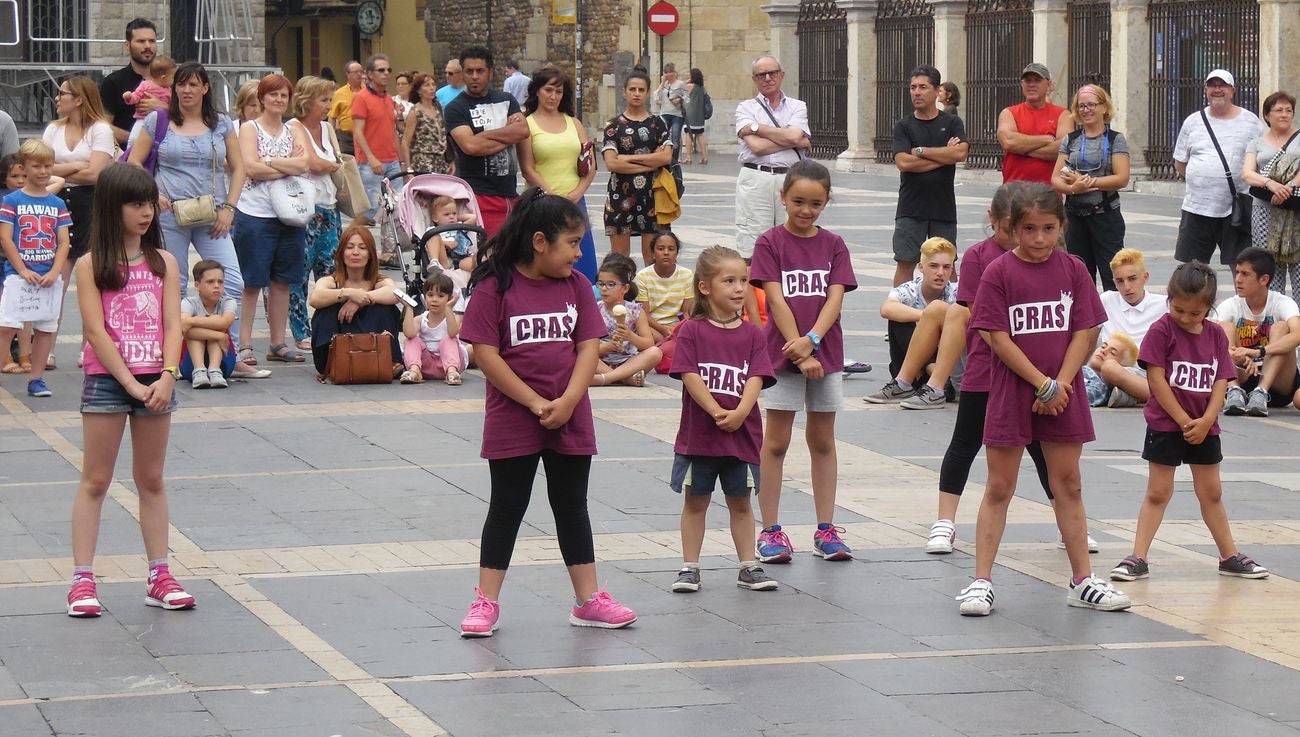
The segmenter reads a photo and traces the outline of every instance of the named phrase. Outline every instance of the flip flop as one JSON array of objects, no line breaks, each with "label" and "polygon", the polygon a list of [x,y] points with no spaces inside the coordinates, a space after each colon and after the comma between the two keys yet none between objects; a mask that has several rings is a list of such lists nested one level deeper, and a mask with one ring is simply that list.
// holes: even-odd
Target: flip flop
[{"label": "flip flop", "polygon": [[284,343],[271,347],[266,355],[266,360],[273,362],[300,363],[305,361],[305,356],[300,352]]},{"label": "flip flop", "polygon": [[2,369],[0,369],[0,373],[9,374],[17,374],[30,372],[30,364],[29,364],[26,371],[24,371],[21,364],[14,362],[9,362],[4,365]]},{"label": "flip flop", "polygon": [[454,368],[450,368],[447,372],[444,383],[450,386],[458,386],[462,384],[462,378],[460,372]]},{"label": "flip flop", "polygon": [[624,383],[627,385],[637,387],[643,387],[645,382],[645,371],[641,370],[636,372],[627,379]]},{"label": "flip flop", "polygon": [[298,350],[303,351],[310,351],[312,347],[311,341],[311,337],[307,337],[300,340],[296,341],[295,345]]}]

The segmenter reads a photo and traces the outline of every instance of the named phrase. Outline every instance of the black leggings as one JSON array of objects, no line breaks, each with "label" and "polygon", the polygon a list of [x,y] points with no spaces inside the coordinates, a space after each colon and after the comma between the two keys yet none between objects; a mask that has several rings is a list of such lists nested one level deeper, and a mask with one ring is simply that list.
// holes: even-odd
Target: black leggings
[{"label": "black leggings", "polygon": [[548,449],[537,454],[489,461],[491,480],[491,500],[482,533],[480,567],[498,570],[508,570],[520,526],[529,504],[539,458],[544,466],[549,500],[555,521],[558,543],[566,566],[595,563],[593,538],[587,505],[587,497],[591,455],[564,455]]},{"label": "black leggings", "polygon": [[[939,491],[961,496],[967,482],[971,466],[982,445],[983,430],[989,396],[989,392],[962,391],[956,419],[951,440],[942,462],[939,481]],[[1033,461],[1041,484],[1049,500],[1053,500],[1046,463],[1039,443],[1033,442],[1026,447]]]}]

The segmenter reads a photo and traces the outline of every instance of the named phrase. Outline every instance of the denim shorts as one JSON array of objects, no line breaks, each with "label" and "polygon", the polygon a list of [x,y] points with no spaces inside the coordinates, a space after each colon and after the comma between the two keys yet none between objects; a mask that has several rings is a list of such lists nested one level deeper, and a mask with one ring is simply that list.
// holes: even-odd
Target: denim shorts
[{"label": "denim shorts", "polygon": [[734,457],[694,456],[675,454],[670,481],[671,488],[680,493],[685,489],[691,496],[707,496],[712,494],[719,481],[725,497],[747,498],[751,492],[758,493],[759,467]]},{"label": "denim shorts", "polygon": [[[81,401],[80,412],[86,414],[126,414],[134,416],[158,416],[172,413],[177,405],[175,392],[173,393],[169,406],[163,412],[155,412],[147,408],[143,402],[131,396],[125,388],[110,374],[90,374],[85,376]],[[136,376],[137,380],[147,386],[158,380],[162,374],[142,374]]]},{"label": "denim shorts", "polygon": [[245,288],[258,289],[267,287],[273,282],[281,284],[294,285],[306,278],[306,229],[285,225],[275,217],[267,218],[249,215],[237,210],[232,233],[234,246]]}]

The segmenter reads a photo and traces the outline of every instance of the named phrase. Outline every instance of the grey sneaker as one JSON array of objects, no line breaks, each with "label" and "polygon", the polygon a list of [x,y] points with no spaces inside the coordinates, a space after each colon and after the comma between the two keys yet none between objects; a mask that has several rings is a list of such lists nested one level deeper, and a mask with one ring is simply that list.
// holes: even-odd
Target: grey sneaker
[{"label": "grey sneaker", "polygon": [[1220,575],[1254,579],[1266,578],[1269,574],[1268,569],[1258,564],[1248,556],[1239,552],[1219,563],[1219,571]]},{"label": "grey sneaker", "polygon": [[1149,565],[1145,559],[1132,554],[1124,559],[1111,570],[1109,575],[1112,580],[1121,581],[1133,581],[1149,577]]},{"label": "grey sneaker", "polygon": [[1112,408],[1120,408],[1135,407],[1138,403],[1135,397],[1128,393],[1118,387],[1113,387],[1110,395],[1107,401],[1107,407]]},{"label": "grey sneaker", "polygon": [[1223,408],[1223,414],[1230,416],[1240,416],[1246,414],[1246,405],[1247,399],[1245,391],[1240,386],[1231,386],[1227,389],[1225,401]]},{"label": "grey sneaker", "polygon": [[1249,393],[1246,405],[1245,414],[1252,417],[1267,417],[1269,413],[1268,406],[1268,400],[1269,396],[1267,392],[1259,388],[1255,388]]},{"label": "grey sneaker", "polygon": [[767,576],[762,568],[757,566],[741,567],[737,580],[737,587],[760,591],[774,590],[778,588],[778,581]]},{"label": "grey sneaker", "polygon": [[676,581],[671,586],[671,591],[677,593],[689,593],[698,591],[701,585],[701,579],[698,569],[690,568],[684,568],[678,572]]},{"label": "grey sneaker", "polygon": [[896,380],[892,380],[875,393],[864,396],[863,400],[868,403],[877,404],[886,404],[897,403],[904,399],[912,397],[917,393],[916,387],[905,391],[900,387]]},{"label": "grey sneaker", "polygon": [[946,398],[943,392],[936,390],[927,384],[921,386],[912,397],[907,398],[900,403],[901,408],[916,410],[943,409],[946,403]]}]

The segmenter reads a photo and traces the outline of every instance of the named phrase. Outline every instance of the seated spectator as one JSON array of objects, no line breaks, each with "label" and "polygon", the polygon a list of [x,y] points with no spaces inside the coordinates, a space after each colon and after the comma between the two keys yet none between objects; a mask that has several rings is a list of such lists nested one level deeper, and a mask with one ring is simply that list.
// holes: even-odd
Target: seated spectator
[{"label": "seated spectator", "polygon": [[[888,321],[887,338],[889,343],[891,380],[879,391],[863,397],[868,403],[881,404],[896,403],[915,398],[919,401],[908,404],[910,409],[943,408],[945,401],[945,388],[951,372],[965,347],[964,324],[945,330],[949,309],[956,299],[957,283],[952,280],[957,250],[949,240],[934,236],[920,244],[919,276],[894,288],[880,308],[880,314]],[[944,352],[947,361],[939,361],[941,338],[946,335],[949,344]]]},{"label": "seated spectator", "polygon": [[[1108,319],[1102,326],[1099,337],[1099,345],[1104,345],[1112,334],[1124,333],[1140,348],[1141,343],[1152,324],[1168,311],[1166,297],[1145,291],[1149,278],[1143,254],[1135,248],[1124,248],[1117,252],[1109,264],[1116,290],[1102,291],[1101,298]],[[1105,407],[1130,407],[1145,403],[1151,397],[1145,371],[1134,363],[1125,364],[1112,360],[1099,362],[1093,369],[1105,387],[1107,399]]]},{"label": "seated spectator", "polygon": [[648,324],[663,355],[655,370],[665,375],[670,365],[675,345],[675,329],[694,306],[692,270],[678,264],[680,241],[672,231],[665,231],[656,235],[652,243],[652,264],[638,271],[635,277],[636,295],[635,299],[647,312]]},{"label": "seated spectator", "polygon": [[1291,297],[1268,289],[1276,270],[1275,257],[1267,250],[1249,246],[1237,256],[1234,271],[1235,296],[1224,300],[1214,311],[1228,335],[1231,354],[1237,366],[1237,380],[1229,383],[1224,406],[1224,414],[1267,417],[1269,407],[1283,407],[1291,403],[1300,389],[1300,374],[1297,370],[1296,348],[1300,343],[1300,308]]},{"label": "seated spectator", "polygon": [[355,224],[350,226],[341,234],[339,247],[335,253],[335,272],[318,279],[309,297],[309,306],[315,310],[311,321],[312,353],[319,380],[324,382],[331,338],[337,333],[374,333],[389,332],[392,340],[391,354],[398,362],[403,353],[397,337],[402,331],[402,313],[394,306],[399,302],[394,281],[379,274],[379,264],[374,237],[367,228]]},{"label": "seated spectator", "polygon": [[650,328],[646,309],[636,301],[638,286],[634,283],[635,263],[628,256],[615,252],[609,252],[598,270],[596,285],[599,291],[598,308],[607,328],[608,336],[599,342],[598,360],[591,386],[605,386],[616,382],[634,386],[643,386],[646,372],[654,369],[662,357],[662,350],[655,345],[656,333]]},{"label": "seated spectator", "polygon": [[[1137,359],[1139,352],[1138,344],[1128,334],[1116,331],[1111,333],[1107,340],[1104,340],[1081,370],[1083,374],[1089,405],[1094,407],[1109,406],[1134,406],[1130,404],[1111,404],[1113,393],[1124,391],[1105,381],[1102,372],[1140,378],[1145,381],[1146,371],[1137,366]],[[1136,395],[1130,395],[1129,399],[1144,402],[1149,398],[1149,388]]]},{"label": "seated spectator", "polygon": [[181,324],[187,352],[192,364],[191,381],[193,388],[228,388],[222,365],[226,358],[231,342],[229,331],[236,317],[237,304],[233,298],[225,294],[225,267],[217,261],[204,259],[195,264],[193,273],[196,295],[184,297],[181,302]]},{"label": "seated spectator", "polygon": [[402,356],[406,369],[399,378],[402,384],[422,384],[427,376],[443,380],[449,387],[462,385],[461,373],[470,363],[470,346],[458,339],[461,318],[451,310],[459,295],[457,287],[446,272],[436,272],[429,275],[424,284],[425,312],[417,317],[409,306],[403,306],[403,332],[405,339]]}]

